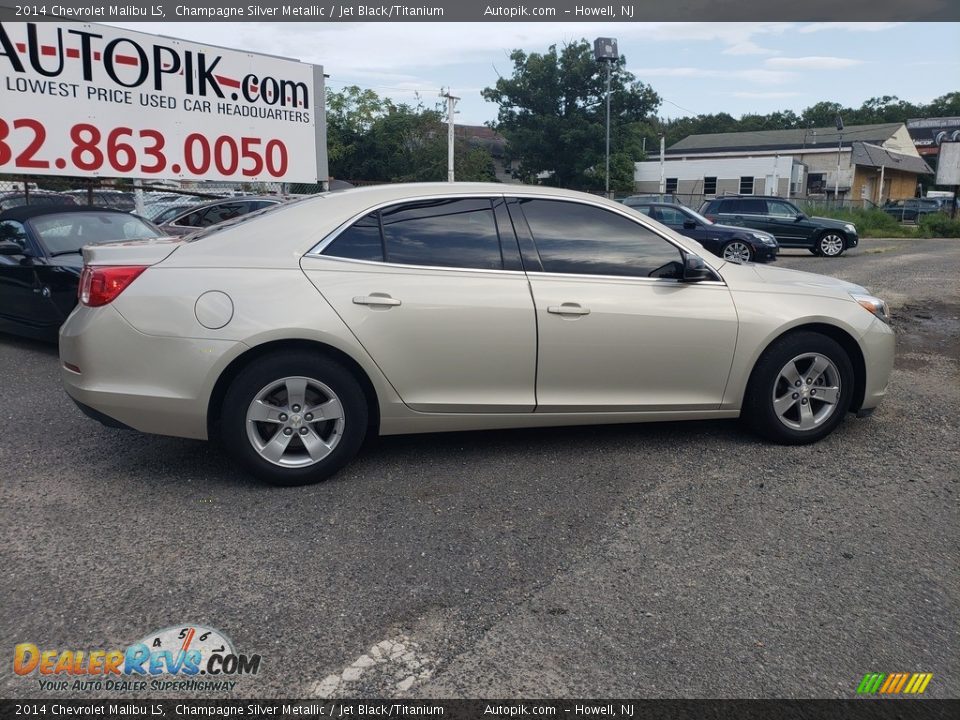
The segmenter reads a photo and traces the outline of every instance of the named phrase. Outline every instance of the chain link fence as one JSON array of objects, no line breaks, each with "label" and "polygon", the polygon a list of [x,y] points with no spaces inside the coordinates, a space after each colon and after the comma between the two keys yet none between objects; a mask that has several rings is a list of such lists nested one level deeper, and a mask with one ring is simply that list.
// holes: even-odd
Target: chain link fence
[{"label": "chain link fence", "polygon": [[[181,182],[146,180],[139,182],[106,178],[78,178],[47,176],[26,176],[0,175],[0,212],[16,207],[33,205],[96,206],[151,215],[147,208],[160,205],[185,205],[241,195],[276,195],[305,190],[278,183]],[[305,192],[317,192],[311,185]]]}]

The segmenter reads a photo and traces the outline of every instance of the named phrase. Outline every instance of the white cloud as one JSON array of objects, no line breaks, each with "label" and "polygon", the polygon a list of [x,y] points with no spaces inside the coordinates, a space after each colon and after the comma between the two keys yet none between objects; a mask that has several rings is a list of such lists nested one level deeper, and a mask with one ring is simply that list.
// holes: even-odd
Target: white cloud
[{"label": "white cloud", "polygon": [[650,68],[633,68],[629,70],[642,81],[656,77],[720,78],[739,79],[758,84],[771,85],[787,83],[795,78],[795,74],[791,72],[758,68],[752,68],[740,70],[724,70],[689,67],[654,67]]},{"label": "white cloud", "polygon": [[734,43],[721,52],[727,55],[776,55],[778,51],[762,47],[751,41],[748,40],[740,42]]},{"label": "white cloud", "polygon": [[882,31],[897,27],[904,24],[899,22],[819,22],[803,25],[797,29],[799,33],[809,33],[827,31],[856,32],[875,32]]},{"label": "white cloud", "polygon": [[764,61],[766,65],[772,68],[790,70],[826,70],[846,68],[864,64],[862,60],[848,58],[824,56],[808,56],[806,57],[783,57],[769,58]]},{"label": "white cloud", "polygon": [[746,99],[778,99],[794,97],[801,95],[799,92],[783,91],[761,92],[737,91],[731,94],[735,97]]}]

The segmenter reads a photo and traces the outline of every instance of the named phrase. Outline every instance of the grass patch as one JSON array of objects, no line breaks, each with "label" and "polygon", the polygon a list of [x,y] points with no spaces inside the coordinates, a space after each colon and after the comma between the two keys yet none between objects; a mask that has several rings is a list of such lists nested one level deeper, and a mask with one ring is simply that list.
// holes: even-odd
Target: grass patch
[{"label": "grass patch", "polygon": [[856,226],[860,237],[901,237],[905,238],[918,237],[918,227],[910,225],[903,225],[884,211],[877,209],[847,209],[805,208],[804,211],[808,214],[852,223]]}]

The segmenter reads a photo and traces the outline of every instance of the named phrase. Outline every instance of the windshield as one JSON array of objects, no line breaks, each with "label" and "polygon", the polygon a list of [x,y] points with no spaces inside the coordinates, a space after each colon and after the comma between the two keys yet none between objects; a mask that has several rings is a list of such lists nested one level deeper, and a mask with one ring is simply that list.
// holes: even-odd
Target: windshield
[{"label": "windshield", "polygon": [[681,211],[686,215],[692,218],[705,225],[712,225],[715,223],[708,218],[693,210],[688,208],[682,208]]},{"label": "windshield", "polygon": [[50,255],[56,255],[77,252],[85,245],[122,241],[155,238],[164,236],[159,230],[139,217],[125,213],[113,212],[65,212],[36,217],[28,221],[37,236]]}]

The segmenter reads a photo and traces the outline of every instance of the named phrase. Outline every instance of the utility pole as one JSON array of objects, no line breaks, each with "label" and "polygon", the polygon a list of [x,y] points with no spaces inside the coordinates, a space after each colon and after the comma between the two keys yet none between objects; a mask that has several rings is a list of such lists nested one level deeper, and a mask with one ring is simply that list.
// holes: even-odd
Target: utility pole
[{"label": "utility pole", "polygon": [[611,73],[611,61],[605,62],[606,68],[606,151],[605,158],[606,162],[605,167],[605,187],[606,197],[610,199],[610,95]]},{"label": "utility pole", "polygon": [[661,202],[666,191],[665,180],[665,132],[660,132],[660,173],[659,192],[661,196]]},{"label": "utility pole", "polygon": [[454,165],[455,131],[455,125],[454,121],[455,115],[455,102],[461,98],[451,95],[449,89],[440,95],[447,99],[448,129],[448,182],[455,182]]},{"label": "utility pole", "polygon": [[836,128],[839,134],[837,162],[837,170],[835,182],[835,193],[834,198],[839,208],[839,182],[841,163],[842,141],[842,132],[844,128],[842,119],[839,112],[836,117]]}]

